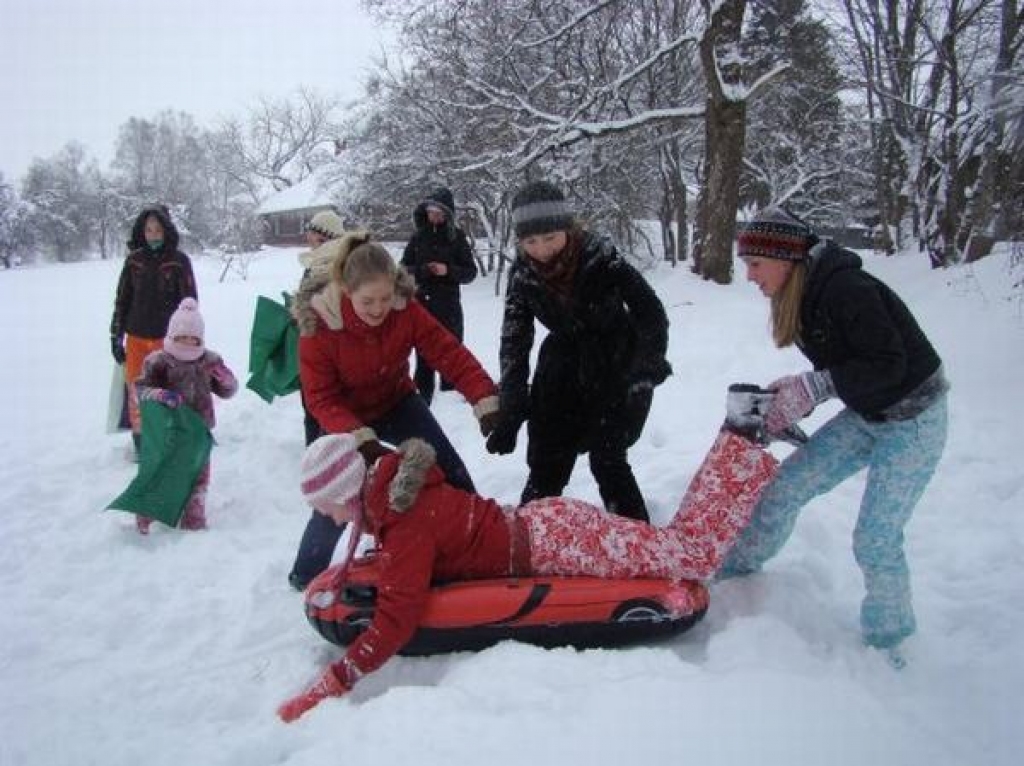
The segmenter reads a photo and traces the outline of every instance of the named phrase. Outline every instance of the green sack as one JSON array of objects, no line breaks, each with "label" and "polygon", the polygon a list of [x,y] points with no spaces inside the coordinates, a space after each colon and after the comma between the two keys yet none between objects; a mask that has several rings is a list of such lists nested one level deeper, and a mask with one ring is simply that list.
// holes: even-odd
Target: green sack
[{"label": "green sack", "polygon": [[186,405],[170,408],[153,401],[142,401],[140,407],[142,422],[140,458],[137,474],[126,490],[108,505],[107,510],[129,511],[176,527],[180,521],[197,478],[209,459],[213,441],[212,435],[200,415]]},{"label": "green sack", "polygon": [[250,338],[249,372],[250,376],[245,386],[267,401],[272,402],[275,396],[283,396],[299,390],[298,331],[287,306],[276,302],[264,296],[258,296]]}]

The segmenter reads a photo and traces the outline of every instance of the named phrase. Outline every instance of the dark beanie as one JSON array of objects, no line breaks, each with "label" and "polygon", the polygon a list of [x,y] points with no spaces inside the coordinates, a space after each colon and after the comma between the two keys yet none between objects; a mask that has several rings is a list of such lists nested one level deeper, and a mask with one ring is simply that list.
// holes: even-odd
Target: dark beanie
[{"label": "dark beanie", "polygon": [[797,261],[807,258],[809,250],[819,240],[811,228],[797,217],[780,207],[769,207],[758,213],[753,220],[743,225],[737,239],[738,255]]},{"label": "dark beanie", "polygon": [[573,225],[574,217],[569,204],[560,190],[550,183],[543,181],[534,181],[521,188],[514,196],[511,204],[513,228],[517,237],[521,239],[532,235],[569,230]]}]

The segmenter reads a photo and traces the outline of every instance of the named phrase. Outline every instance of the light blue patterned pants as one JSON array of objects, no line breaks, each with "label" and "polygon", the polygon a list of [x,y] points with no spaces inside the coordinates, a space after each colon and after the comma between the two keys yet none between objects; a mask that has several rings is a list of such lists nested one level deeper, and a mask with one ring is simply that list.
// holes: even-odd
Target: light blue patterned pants
[{"label": "light blue patterned pants", "polygon": [[759,500],[750,523],[729,554],[718,577],[723,578],[755,572],[782,547],[791,534],[799,511],[812,499],[827,492],[864,467],[868,469],[866,486],[853,536],[853,554],[864,575],[866,594],[862,603],[860,619],[865,642],[876,647],[892,647],[914,632],[916,626],[912,603],[909,571],[903,549],[903,530],[933,473],[943,452],[947,433],[947,408],[945,394],[916,418],[898,422],[872,423],[846,408],[813,434],[809,441],[782,463],[776,477]]}]

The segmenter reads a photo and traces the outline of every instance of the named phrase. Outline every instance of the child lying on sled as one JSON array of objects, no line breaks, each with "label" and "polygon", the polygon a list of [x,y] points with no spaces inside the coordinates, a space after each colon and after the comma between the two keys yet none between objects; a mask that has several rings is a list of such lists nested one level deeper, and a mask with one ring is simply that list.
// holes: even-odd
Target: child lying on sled
[{"label": "child lying on sled", "polygon": [[504,508],[495,501],[445,484],[432,448],[420,439],[405,441],[396,452],[381,457],[368,471],[351,434],[323,436],[308,447],[302,463],[302,491],[312,507],[337,521],[354,523],[347,556],[349,561],[363,529],[375,536],[381,565],[376,608],[371,624],[309,689],[280,706],[277,713],[286,723],[294,720],[326,698],[345,695],[362,676],[379,668],[409,640],[417,628],[432,582],[524,576],[585,576],[707,581],[714,575],[740,531],[745,527],[762,488],[773,478],[777,461],[728,420],[694,477],[673,519],[664,528],[608,513],[584,501],[562,497],[538,499],[517,508]]}]

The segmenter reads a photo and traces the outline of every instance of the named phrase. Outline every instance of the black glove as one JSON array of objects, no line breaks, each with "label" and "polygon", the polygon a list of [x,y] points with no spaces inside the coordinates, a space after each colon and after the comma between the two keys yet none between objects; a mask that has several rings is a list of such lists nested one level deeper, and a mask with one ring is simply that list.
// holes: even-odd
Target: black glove
[{"label": "black glove", "polygon": [[121,336],[112,335],[110,338],[111,342],[111,353],[116,363],[120,365],[125,363],[126,357],[126,353],[123,342],[123,337]]},{"label": "black glove", "polygon": [[488,437],[498,428],[501,423],[501,415],[499,410],[481,415],[479,419],[479,425],[480,431],[483,437]]},{"label": "black glove", "polygon": [[630,388],[643,389],[649,390],[663,383],[672,372],[672,367],[664,357],[660,357],[637,360],[629,376]]},{"label": "black glove", "polygon": [[486,448],[489,453],[494,454],[503,455],[512,453],[515,449],[518,427],[514,427],[506,421],[498,424],[493,430],[487,438],[486,444]]},{"label": "black glove", "polygon": [[380,458],[390,453],[392,451],[375,439],[371,439],[359,446],[358,450],[369,468]]}]

